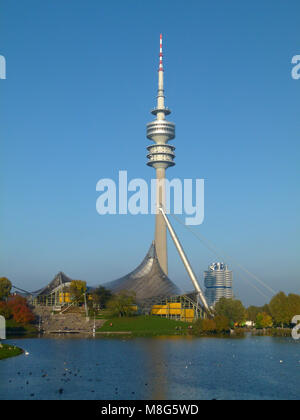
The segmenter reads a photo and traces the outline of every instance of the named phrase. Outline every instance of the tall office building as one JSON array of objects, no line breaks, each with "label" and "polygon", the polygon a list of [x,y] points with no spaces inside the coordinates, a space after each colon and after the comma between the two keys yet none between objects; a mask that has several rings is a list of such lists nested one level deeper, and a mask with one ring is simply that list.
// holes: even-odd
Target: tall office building
[{"label": "tall office building", "polygon": [[217,262],[210,265],[207,271],[204,271],[204,275],[205,295],[209,306],[214,306],[222,297],[229,298],[227,299],[233,298],[233,293],[232,282],[233,278],[232,271],[228,269],[228,266],[223,263]]}]

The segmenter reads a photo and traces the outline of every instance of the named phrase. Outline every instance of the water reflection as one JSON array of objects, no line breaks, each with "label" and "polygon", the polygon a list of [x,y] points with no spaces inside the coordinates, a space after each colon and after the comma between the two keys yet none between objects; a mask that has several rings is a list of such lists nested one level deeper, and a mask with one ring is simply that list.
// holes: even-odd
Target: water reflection
[{"label": "water reflection", "polygon": [[[150,339],[148,343],[145,341],[141,342],[141,347],[144,353],[147,360],[148,371],[148,378],[151,382],[149,387],[150,393],[148,398],[156,400],[162,400],[167,398],[167,391],[166,389],[167,385],[166,381],[167,375],[167,364],[166,355],[164,349],[160,340],[156,339],[151,341]],[[150,370],[152,375],[149,375]]]}]

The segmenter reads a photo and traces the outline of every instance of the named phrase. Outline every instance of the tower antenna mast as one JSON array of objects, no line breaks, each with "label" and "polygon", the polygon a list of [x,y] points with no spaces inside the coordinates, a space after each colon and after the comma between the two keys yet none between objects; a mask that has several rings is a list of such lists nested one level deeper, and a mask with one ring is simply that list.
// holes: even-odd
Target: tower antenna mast
[{"label": "tower antenna mast", "polygon": [[166,116],[172,112],[165,106],[164,85],[163,50],[162,45],[162,33],[160,39],[159,65],[158,72],[158,84],[157,103],[156,108],[150,112],[157,117],[155,120],[147,124],[147,138],[155,143],[147,147],[148,152],[147,156],[148,160],[147,164],[156,170],[156,211],[155,234],[155,243],[158,259],[161,267],[166,275],[168,274],[167,249],[167,230],[165,221],[162,215],[159,211],[159,207],[166,208],[165,185],[165,172],[168,167],[176,165],[173,161],[175,156],[174,152],[175,147],[168,144],[169,141],[175,138],[175,124],[166,120]]}]

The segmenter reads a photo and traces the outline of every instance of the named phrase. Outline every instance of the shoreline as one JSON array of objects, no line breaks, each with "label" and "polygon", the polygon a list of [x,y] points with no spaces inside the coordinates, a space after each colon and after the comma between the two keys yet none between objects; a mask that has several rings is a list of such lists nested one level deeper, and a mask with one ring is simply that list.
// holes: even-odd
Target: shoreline
[{"label": "shoreline", "polygon": [[89,333],[79,332],[73,333],[63,332],[65,331],[48,333],[24,334],[12,334],[7,336],[7,339],[52,338],[58,339],[59,338],[63,339],[68,338],[84,338],[88,339],[95,338],[150,338],[171,337],[169,338],[179,337],[191,339],[192,338],[213,338],[236,339],[241,339],[248,336],[257,337],[289,338],[292,338],[291,329],[276,330],[272,329],[273,330],[238,330],[234,332],[220,333],[211,333],[195,334],[184,331],[180,332],[178,331],[174,332],[144,331],[96,331],[95,335],[91,332]]},{"label": "shoreline", "polygon": [[118,317],[98,320],[96,326],[91,320],[89,323],[83,322],[83,318],[76,319],[77,323],[70,323],[74,320],[72,314],[72,319],[59,317],[55,318],[55,322],[50,323],[47,321],[40,330],[36,324],[26,325],[21,326],[11,325],[7,328],[7,338],[33,338],[46,337],[65,338],[70,336],[91,338],[112,337],[121,338],[126,337],[130,338],[139,337],[162,337],[211,338],[242,338],[248,335],[254,336],[291,337],[292,333],[292,329],[277,327],[260,329],[245,327],[236,327],[230,330],[219,331],[197,328],[197,324],[189,323],[181,321],[150,316],[124,317]]},{"label": "shoreline", "polygon": [[16,357],[22,354],[24,354],[24,350],[16,346],[7,344],[0,343],[0,360],[4,360],[12,357]]}]

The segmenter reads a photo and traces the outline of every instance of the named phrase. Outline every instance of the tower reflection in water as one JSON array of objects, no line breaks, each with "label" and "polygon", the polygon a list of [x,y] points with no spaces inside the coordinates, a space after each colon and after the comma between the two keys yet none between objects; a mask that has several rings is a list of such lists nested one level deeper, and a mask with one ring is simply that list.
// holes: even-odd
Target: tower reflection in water
[{"label": "tower reflection in water", "polygon": [[171,397],[172,378],[174,381],[174,372],[171,371],[174,369],[174,363],[171,363],[170,359],[169,346],[171,341],[184,341],[187,343],[193,340],[193,338],[188,336],[167,336],[169,337],[160,336],[147,340],[142,340],[139,342],[139,346],[145,356],[144,363],[145,361],[145,371],[139,374],[144,374],[145,384],[147,384],[148,392],[147,399],[152,400],[163,400],[172,398]]}]

